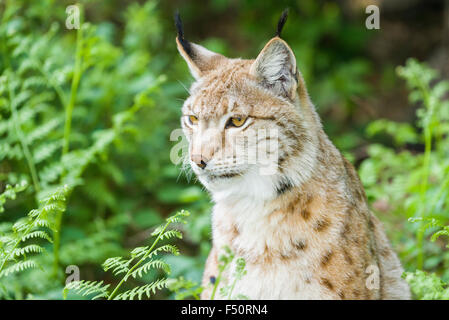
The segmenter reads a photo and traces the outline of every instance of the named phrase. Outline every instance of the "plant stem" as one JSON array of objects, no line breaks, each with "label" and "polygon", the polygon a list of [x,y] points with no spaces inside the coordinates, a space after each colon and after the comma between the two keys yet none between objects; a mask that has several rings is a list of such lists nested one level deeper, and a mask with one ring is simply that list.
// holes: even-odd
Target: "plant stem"
[{"label": "plant stem", "polygon": [[237,277],[235,277],[233,282],[229,291],[228,298],[226,299],[231,300],[232,293],[235,287],[237,280],[238,280]]},{"label": "plant stem", "polygon": [[[77,40],[74,73],[71,86],[70,98],[68,103],[65,108],[65,122],[64,129],[63,146],[61,160],[62,161],[65,154],[69,151],[69,147],[71,128],[72,115],[76,99],[79,84],[82,72],[82,59],[83,37],[82,10],[80,7],[80,26],[77,30]],[[63,212],[58,212],[56,218],[56,223],[54,235],[53,258],[53,273],[54,277],[57,277],[57,272],[59,268],[59,261],[60,239]],[[65,100],[61,94],[60,96],[61,100]]]},{"label": "plant stem", "polygon": [[82,58],[83,36],[83,30],[81,22],[80,27],[77,31],[77,35],[76,56],[75,61],[74,74],[72,80],[70,96],[69,102],[67,106],[66,106],[64,134],[62,156],[64,156],[69,150],[69,144],[71,129],[71,125],[72,115],[76,99],[77,92],[82,72]]},{"label": "plant stem", "polygon": [[59,261],[60,238],[61,227],[62,221],[62,217],[63,213],[59,211],[56,215],[55,220],[55,229],[53,237],[54,240],[53,245],[53,275],[56,279],[58,277]]},{"label": "plant stem", "polygon": [[429,124],[429,126],[425,128],[425,150],[423,168],[424,166],[424,175],[423,180],[421,186],[421,195],[424,199],[427,191],[430,167],[430,161],[432,142],[432,133],[431,129]]},{"label": "plant stem", "polygon": [[223,268],[221,269],[220,269],[215,282],[211,296],[211,300],[214,300],[215,295],[220,281],[221,281],[222,275],[224,268]]},{"label": "plant stem", "polygon": [[[433,107],[430,102],[429,87],[417,77],[414,78],[418,84],[418,87],[423,96],[423,102],[427,110],[426,118],[423,119],[425,148],[423,166],[423,179],[420,187],[421,205],[419,216],[424,217],[425,213],[426,197],[428,186],[428,182],[430,174],[432,141],[432,129]],[[422,222],[420,222],[417,232],[417,246],[418,250],[417,261],[417,268],[422,270],[424,262],[424,242],[425,230],[421,226]]]},{"label": "plant stem", "polygon": [[[8,88],[10,99],[10,107],[13,119],[13,123],[16,134],[18,138],[30,172],[33,183],[36,193],[40,193],[40,185],[37,174],[34,162],[31,153],[29,149],[27,140],[21,129],[17,112],[17,107],[15,101],[15,96],[13,88],[11,86],[10,81],[8,81]],[[8,72],[11,77],[12,73]]]},{"label": "plant stem", "polygon": [[[425,209],[424,207],[426,203],[426,195],[428,187],[428,183],[430,167],[430,162],[432,139],[431,130],[430,125],[427,125],[425,129],[425,150],[423,167],[424,169],[424,175],[423,180],[421,186],[421,203],[423,207],[420,211],[420,216],[424,217],[425,213]],[[418,227],[417,238],[418,253],[417,258],[417,269],[423,269],[424,259],[424,239],[425,231]]]}]

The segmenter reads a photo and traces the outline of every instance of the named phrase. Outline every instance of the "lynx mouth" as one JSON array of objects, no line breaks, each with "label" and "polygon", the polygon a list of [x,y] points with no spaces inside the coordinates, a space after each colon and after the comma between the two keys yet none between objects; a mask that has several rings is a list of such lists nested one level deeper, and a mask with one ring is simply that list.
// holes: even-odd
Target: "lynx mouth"
[{"label": "lynx mouth", "polygon": [[228,172],[230,173],[216,174],[209,174],[208,177],[213,180],[222,179],[229,179],[242,175],[242,172]]}]

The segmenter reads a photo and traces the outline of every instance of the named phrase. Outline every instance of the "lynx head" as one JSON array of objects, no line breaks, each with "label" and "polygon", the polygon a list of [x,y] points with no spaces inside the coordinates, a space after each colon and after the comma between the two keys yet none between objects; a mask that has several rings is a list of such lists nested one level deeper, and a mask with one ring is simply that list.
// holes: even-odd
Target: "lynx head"
[{"label": "lynx head", "polygon": [[178,50],[186,62],[195,80],[190,89],[190,95],[186,100],[182,108],[181,124],[189,143],[189,161],[193,170],[203,184],[212,194],[215,200],[225,197],[273,198],[308,179],[314,167],[316,131],[315,114],[308,98],[303,80],[297,69],[295,56],[286,42],[279,37],[287,16],[285,10],[279,22],[276,35],[265,46],[255,60],[237,59],[229,58],[188,41],[184,37],[181,21],[178,14],[175,18],[178,34],[176,39]]}]

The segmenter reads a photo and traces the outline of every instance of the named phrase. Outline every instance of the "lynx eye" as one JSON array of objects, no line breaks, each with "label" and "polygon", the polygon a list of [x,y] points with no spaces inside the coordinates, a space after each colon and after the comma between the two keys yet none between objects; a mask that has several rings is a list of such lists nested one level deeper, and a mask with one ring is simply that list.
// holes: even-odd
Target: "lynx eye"
[{"label": "lynx eye", "polygon": [[192,115],[191,115],[189,117],[188,115],[189,122],[190,124],[195,125],[198,123],[198,118],[196,116]]},{"label": "lynx eye", "polygon": [[226,126],[227,127],[233,126],[234,127],[240,127],[244,125],[247,119],[247,117],[231,117],[228,122]]}]

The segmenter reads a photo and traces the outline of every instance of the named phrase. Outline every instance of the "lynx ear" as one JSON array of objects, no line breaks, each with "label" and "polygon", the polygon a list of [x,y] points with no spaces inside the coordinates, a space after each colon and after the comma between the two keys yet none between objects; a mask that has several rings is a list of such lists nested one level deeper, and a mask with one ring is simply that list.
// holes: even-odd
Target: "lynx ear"
[{"label": "lynx ear", "polygon": [[251,67],[250,72],[257,80],[261,85],[271,90],[276,94],[292,99],[294,98],[297,86],[297,77],[296,60],[292,51],[289,47],[286,42],[278,37],[275,37],[268,42],[260,53]]},{"label": "lynx ear", "polygon": [[226,58],[218,53],[215,53],[199,45],[190,42],[185,39],[184,36],[182,24],[179,13],[177,11],[175,14],[175,23],[177,30],[178,34],[176,40],[178,50],[186,62],[191,72],[195,79],[202,77],[206,73],[214,69]]}]

